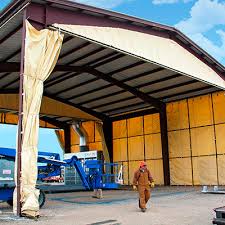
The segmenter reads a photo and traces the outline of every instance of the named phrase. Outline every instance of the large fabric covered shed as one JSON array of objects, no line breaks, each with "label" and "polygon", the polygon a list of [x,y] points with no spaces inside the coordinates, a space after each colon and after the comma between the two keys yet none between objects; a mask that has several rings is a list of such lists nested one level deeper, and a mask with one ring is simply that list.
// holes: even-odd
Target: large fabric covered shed
[{"label": "large fabric covered shed", "polygon": [[[159,113],[159,132],[161,143],[164,185],[168,185],[170,181],[166,104],[171,102],[214,92],[225,89],[225,71],[224,67],[179,31],[174,28],[84,5],[68,1],[50,0],[16,0],[1,13],[0,34],[0,107],[2,112],[19,112],[18,99],[22,97],[22,92],[18,95],[21,84],[21,78],[25,74],[20,70],[23,63],[25,32],[25,25],[28,20],[32,29],[43,30],[44,28],[64,35],[63,41],[58,59],[52,73],[44,82],[44,99],[40,113],[40,118],[58,127],[68,127],[73,120],[85,121],[89,120],[98,121],[103,121],[103,126],[111,160],[113,159],[113,122],[138,116],[143,116],[155,113]],[[71,146],[69,135],[68,128],[65,136],[68,152]]]}]

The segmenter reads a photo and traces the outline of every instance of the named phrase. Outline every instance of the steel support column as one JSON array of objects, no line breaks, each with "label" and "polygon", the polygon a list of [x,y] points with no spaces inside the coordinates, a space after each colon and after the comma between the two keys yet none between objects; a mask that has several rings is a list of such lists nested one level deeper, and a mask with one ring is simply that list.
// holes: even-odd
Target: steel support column
[{"label": "steel support column", "polygon": [[110,162],[113,162],[113,132],[112,121],[109,119],[103,121],[103,130],[106,144],[108,149],[110,160]]},{"label": "steel support column", "polygon": [[17,187],[17,216],[21,216],[21,154],[22,150],[23,130],[22,124],[23,116],[23,89],[24,69],[24,65],[25,47],[26,27],[25,21],[26,19],[26,10],[25,8],[23,18],[22,37],[21,55],[20,70],[20,74],[19,93],[19,105],[18,130],[18,134],[17,141],[18,139],[17,148],[17,166],[16,164],[17,172],[16,177],[17,177],[16,181]]},{"label": "steel support column", "polygon": [[70,125],[66,125],[68,126],[65,126],[64,131],[65,148],[65,153],[71,153],[71,136],[70,129]]},{"label": "steel support column", "polygon": [[167,124],[167,118],[166,109],[166,105],[164,104],[161,109],[160,112],[160,121],[161,137],[162,149],[163,165],[164,183],[166,186],[170,185],[170,175],[169,158],[168,141]]}]

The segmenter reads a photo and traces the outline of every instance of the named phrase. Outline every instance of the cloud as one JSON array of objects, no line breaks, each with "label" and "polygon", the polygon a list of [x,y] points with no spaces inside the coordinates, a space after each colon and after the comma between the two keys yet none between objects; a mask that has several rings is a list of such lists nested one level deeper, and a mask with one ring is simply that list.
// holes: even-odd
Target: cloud
[{"label": "cloud", "polygon": [[163,4],[172,4],[181,2],[186,3],[191,1],[193,0],[153,0],[152,3],[156,5]]},{"label": "cloud", "polygon": [[203,35],[204,34],[198,33],[194,34],[190,36],[193,41],[195,42],[218,60],[221,61],[225,58],[225,33],[223,30],[219,30],[215,32],[219,35],[219,36],[222,42],[222,43],[220,46],[215,44],[210,40]]},{"label": "cloud", "polygon": [[[218,60],[221,61],[225,60],[225,3],[220,2],[217,0],[198,0],[193,6],[190,12],[190,17],[186,19],[181,21],[174,26],[183,32],[193,40],[200,46]],[[219,39],[222,44],[218,45],[211,40],[206,37],[207,36],[206,32],[214,32],[215,29],[215,34]],[[221,29],[216,29],[218,25]]]},{"label": "cloud", "polygon": [[176,25],[177,28],[182,30],[184,32],[189,34],[193,34],[197,32],[205,32],[211,29],[216,25],[220,25],[221,24],[225,25],[225,3],[220,3],[216,0],[198,0],[194,5],[191,10],[190,14],[190,18],[187,19],[180,22]]},{"label": "cloud", "polygon": [[134,0],[72,0],[72,1],[81,3],[94,6],[104,8],[113,8],[122,4],[123,3],[130,2]]}]

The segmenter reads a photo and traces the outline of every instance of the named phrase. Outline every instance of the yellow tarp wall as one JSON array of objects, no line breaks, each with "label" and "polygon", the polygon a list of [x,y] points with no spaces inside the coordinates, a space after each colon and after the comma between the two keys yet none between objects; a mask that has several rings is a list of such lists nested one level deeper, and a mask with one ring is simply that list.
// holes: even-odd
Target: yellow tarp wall
[{"label": "yellow tarp wall", "polygon": [[[86,132],[87,138],[87,143],[89,150],[96,150],[101,151],[102,149],[102,142],[101,137],[97,129],[96,124],[94,121],[90,121],[86,122],[83,122],[82,125],[83,127]],[[79,138],[78,134],[74,131],[72,127],[71,127],[70,131],[71,137],[71,152],[73,152],[75,153],[80,151],[79,144]]]},{"label": "yellow tarp wall", "polygon": [[[168,139],[171,182],[172,185],[215,185],[213,184],[225,185],[225,111],[225,92],[217,92],[215,93],[174,102],[167,104]],[[138,169],[139,162],[145,159],[149,167],[157,184],[164,184],[163,172],[162,153],[160,130],[159,114],[153,114],[134,118],[113,122],[113,161],[120,163],[124,166],[124,184],[131,184],[134,170]],[[83,126],[87,133],[88,139],[88,145],[90,150],[102,150],[101,138],[96,128],[95,122],[84,122]],[[18,124],[18,119],[17,115],[6,113],[0,113],[0,122],[7,124]],[[79,152],[79,137],[71,128],[71,152]],[[40,126],[48,128],[57,128],[56,127],[44,121],[40,121]]]},{"label": "yellow tarp wall", "polygon": [[155,183],[160,185],[164,184],[161,142],[159,114],[154,114],[113,122],[113,161],[123,165],[124,181],[125,185],[132,185],[133,176],[134,172],[139,168],[140,161],[145,160],[155,180]]},{"label": "yellow tarp wall", "polygon": [[[225,111],[225,92],[218,92],[169,103],[167,105],[168,138],[169,146],[169,153],[171,185],[225,185]],[[125,184],[131,184],[134,170],[138,168],[140,160],[146,160],[156,181],[156,184],[163,184],[163,170],[160,129],[159,114],[153,114],[125,120],[117,121],[113,123],[113,156],[114,162],[118,162],[124,165]]]},{"label": "yellow tarp wall", "polygon": [[[47,97],[43,96],[42,104],[41,105],[40,114],[46,115],[65,116],[71,118],[75,117],[77,118],[96,121],[98,119],[76,108],[69,105],[52,99]],[[14,111],[17,111],[19,107],[19,95],[17,94],[0,94],[0,108],[2,109],[6,109]]]},{"label": "yellow tarp wall", "polygon": [[171,103],[167,104],[168,135],[169,143],[170,172],[171,176],[171,184],[178,185],[217,185],[215,184],[224,185],[225,183],[225,137],[225,95],[224,97],[225,92],[218,92]]},{"label": "yellow tarp wall", "polygon": [[[18,123],[18,116],[14,114],[6,113],[0,113],[0,123],[4,124],[8,124],[17,125]],[[40,124],[39,126],[43,128],[57,128],[57,127],[53,125],[48,123],[49,122],[42,121],[40,117],[39,125]]]}]

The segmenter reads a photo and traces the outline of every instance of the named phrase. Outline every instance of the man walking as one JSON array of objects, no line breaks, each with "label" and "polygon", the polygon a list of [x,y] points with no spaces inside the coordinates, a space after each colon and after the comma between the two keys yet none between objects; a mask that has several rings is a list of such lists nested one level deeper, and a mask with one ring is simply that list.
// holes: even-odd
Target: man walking
[{"label": "man walking", "polygon": [[140,163],[140,167],[134,174],[133,185],[133,189],[136,190],[138,189],[139,195],[139,207],[143,213],[144,212],[146,211],[146,205],[148,201],[150,198],[150,185],[153,189],[154,185],[154,181],[149,170],[147,169],[147,165],[144,161]]}]

